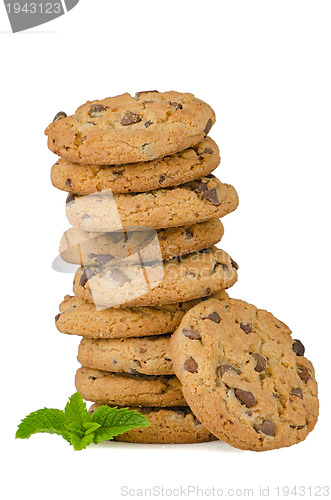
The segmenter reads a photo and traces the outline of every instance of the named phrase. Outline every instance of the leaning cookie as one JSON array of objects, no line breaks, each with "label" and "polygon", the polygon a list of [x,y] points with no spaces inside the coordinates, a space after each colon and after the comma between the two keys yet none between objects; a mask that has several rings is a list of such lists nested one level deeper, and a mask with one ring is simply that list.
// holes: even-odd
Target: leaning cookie
[{"label": "leaning cookie", "polygon": [[[185,406],[178,407],[163,408],[153,407],[129,407],[130,410],[135,410],[146,416],[151,425],[145,428],[136,428],[115,437],[115,440],[123,442],[147,444],[178,444],[199,443],[212,441],[218,439],[210,433],[193,414],[191,410]],[[93,413],[101,404],[94,404],[90,407],[89,412]]]},{"label": "leaning cookie", "polygon": [[237,280],[237,264],[227,253],[222,250],[214,247],[169,261],[159,262],[144,265],[127,263],[127,265],[79,268],[75,275],[73,288],[75,295],[100,307],[123,307],[160,305],[186,301],[207,296],[232,286]]},{"label": "leaning cookie", "polygon": [[84,399],[98,403],[105,404],[120,405],[124,406],[128,405],[141,406],[170,406],[187,405],[183,396],[179,380],[174,376],[163,376],[133,375],[122,373],[114,373],[82,367],[76,372],[75,383],[77,391],[79,391]]},{"label": "leaning cookie", "polygon": [[60,242],[60,255],[66,262],[88,266],[95,265],[101,265],[119,260],[131,255],[136,255],[136,261],[151,262],[157,260],[167,260],[177,256],[184,255],[211,247],[220,241],[224,233],[223,223],[218,219],[211,219],[207,221],[191,225],[165,229],[128,232],[98,233],[89,233],[73,227],[65,232]]},{"label": "leaning cookie", "polygon": [[210,174],[220,163],[219,151],[215,142],[207,136],[202,142],[193,147],[172,155],[150,161],[117,166],[79,164],[70,162],[61,158],[53,165],[51,172],[51,179],[54,186],[64,191],[79,195],[85,195],[104,190],[111,189],[113,193],[143,192],[178,185]]},{"label": "leaning cookie", "polygon": [[239,203],[237,192],[233,186],[221,183],[217,178],[211,175],[179,186],[151,191],[144,193],[116,194],[106,191],[80,197],[71,194],[67,197],[66,208],[66,214],[70,224],[84,231],[101,232],[121,231],[127,228],[131,230],[141,228],[151,228],[156,229],[189,225],[215,218],[223,217],[236,209]]},{"label": "leaning cookie", "polygon": [[[205,298],[178,303],[152,307],[112,308],[102,309],[98,310],[95,305],[77,297],[66,295],[60,306],[60,313],[55,317],[57,329],[62,333],[82,336],[87,338],[110,339],[141,337],[160,335],[172,332],[178,327],[185,313],[192,307]],[[228,300],[228,295],[224,290],[211,296],[222,300]]]},{"label": "leaning cookie", "polygon": [[304,347],[299,340],[293,340],[289,328],[270,313],[240,300],[231,299],[226,302],[210,299],[189,310],[171,339],[171,356],[174,369],[183,386],[183,394],[194,413],[207,428],[220,439],[237,448],[258,451],[268,450],[293,445],[305,439],[309,432],[313,430],[318,417],[318,405],[317,387],[313,366],[304,356]]},{"label": "leaning cookie", "polygon": [[77,358],[80,364],[85,367],[118,373],[144,374],[149,375],[174,375],[169,352],[170,338],[170,334],[164,335],[142,337],[126,339],[95,339],[83,338],[80,343]]},{"label": "leaning cookie", "polygon": [[215,113],[209,105],[188,93],[147,91],[136,93],[135,98],[128,93],[100,100],[90,101],[78,108],[74,115],[68,116],[63,112],[59,112],[44,133],[48,136],[48,146],[50,150],[71,162],[97,164],[124,164],[133,162],[146,161],[173,154],[193,146],[201,142],[208,133],[215,121]]}]

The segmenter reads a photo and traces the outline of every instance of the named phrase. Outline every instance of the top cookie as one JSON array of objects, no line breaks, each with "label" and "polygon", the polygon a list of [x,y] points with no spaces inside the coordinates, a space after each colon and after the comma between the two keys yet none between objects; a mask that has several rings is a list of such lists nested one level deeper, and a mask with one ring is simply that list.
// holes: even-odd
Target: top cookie
[{"label": "top cookie", "polygon": [[171,91],[162,93],[155,91],[137,92],[134,98],[128,93],[100,100],[89,101],[77,109],[74,115],[68,116],[63,112],[58,113],[51,124],[46,129],[45,133],[48,137],[48,146],[51,151],[72,162],[95,164],[120,164],[151,160],[176,153],[199,143],[207,135],[215,121],[215,114],[211,107],[191,94]]},{"label": "top cookie", "polygon": [[183,385],[183,394],[193,412],[206,428],[222,440],[237,448],[259,451],[289,446],[303,440],[314,427],[318,416],[318,406],[317,387],[312,364],[304,357],[304,347],[299,340],[293,340],[289,328],[270,313],[240,300],[230,299],[226,302],[210,299],[190,309],[171,339],[170,349],[174,370]]}]

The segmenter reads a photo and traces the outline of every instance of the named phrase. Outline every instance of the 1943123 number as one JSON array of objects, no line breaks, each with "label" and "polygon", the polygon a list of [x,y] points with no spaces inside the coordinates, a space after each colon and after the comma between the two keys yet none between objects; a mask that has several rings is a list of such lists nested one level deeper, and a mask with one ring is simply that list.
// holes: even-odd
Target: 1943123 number
[{"label": "1943123 number", "polygon": [[60,2],[52,3],[51,2],[43,3],[27,2],[23,4],[17,2],[13,4],[6,4],[6,8],[9,14],[13,13],[16,14],[23,13],[30,14],[34,14],[38,13],[43,14],[60,14],[61,12],[62,6]]}]

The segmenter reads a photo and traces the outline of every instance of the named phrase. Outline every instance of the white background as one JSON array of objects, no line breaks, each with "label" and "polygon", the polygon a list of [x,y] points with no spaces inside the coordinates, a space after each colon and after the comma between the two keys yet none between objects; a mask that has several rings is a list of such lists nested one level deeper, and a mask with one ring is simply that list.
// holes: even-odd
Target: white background
[{"label": "white background", "polygon": [[[0,5],[1,89],[1,264],[2,316],[1,371],[3,408],[1,412],[2,450],[7,454],[2,489],[9,488],[4,498],[59,498],[100,496],[111,499],[120,498],[120,486],[141,487],[191,485],[222,488],[254,488],[257,498],[260,485],[271,487],[270,496],[275,495],[275,485],[324,485],[329,483],[330,412],[330,199],[330,146],[331,118],[330,28],[331,6],[330,1],[177,1],[136,1],[82,0],[74,10],[55,21],[25,33],[11,35],[4,8]],[[179,446],[142,446],[113,443],[89,447],[86,451],[76,452],[59,436],[35,435],[27,441],[14,439],[17,424],[28,413],[44,406],[63,408],[69,395],[73,393],[78,338],[57,333],[53,318],[64,295],[71,292],[73,275],[56,273],[51,267],[61,234],[68,226],[64,213],[65,194],[52,187],[48,175],[56,157],[48,151],[43,130],[60,109],[70,114],[85,100],[155,88],[193,92],[213,106],[218,120],[211,133],[221,148],[222,163],[216,175],[238,188],[240,209],[225,218],[225,235],[221,245],[240,265],[239,281],[229,293],[273,312],[276,317],[288,324],[305,345],[307,355],[316,366],[321,402],[320,418],[314,432],[302,443],[291,448],[262,453],[237,451],[221,443]]]}]

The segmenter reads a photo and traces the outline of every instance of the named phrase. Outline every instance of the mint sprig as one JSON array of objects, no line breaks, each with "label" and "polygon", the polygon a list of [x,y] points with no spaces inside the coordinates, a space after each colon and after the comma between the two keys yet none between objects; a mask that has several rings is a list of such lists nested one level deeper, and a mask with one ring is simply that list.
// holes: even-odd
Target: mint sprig
[{"label": "mint sprig", "polygon": [[80,393],[76,392],[69,399],[64,411],[56,409],[44,408],[31,413],[19,424],[16,434],[16,438],[25,439],[29,438],[33,434],[43,432],[57,434],[61,436],[71,444],[75,450],[82,450],[92,443],[96,444],[107,440],[111,440],[116,436],[137,427],[148,427],[150,423],[147,418],[137,411],[126,408],[108,407],[107,405],[101,406],[92,414],[87,411],[86,405]]}]

